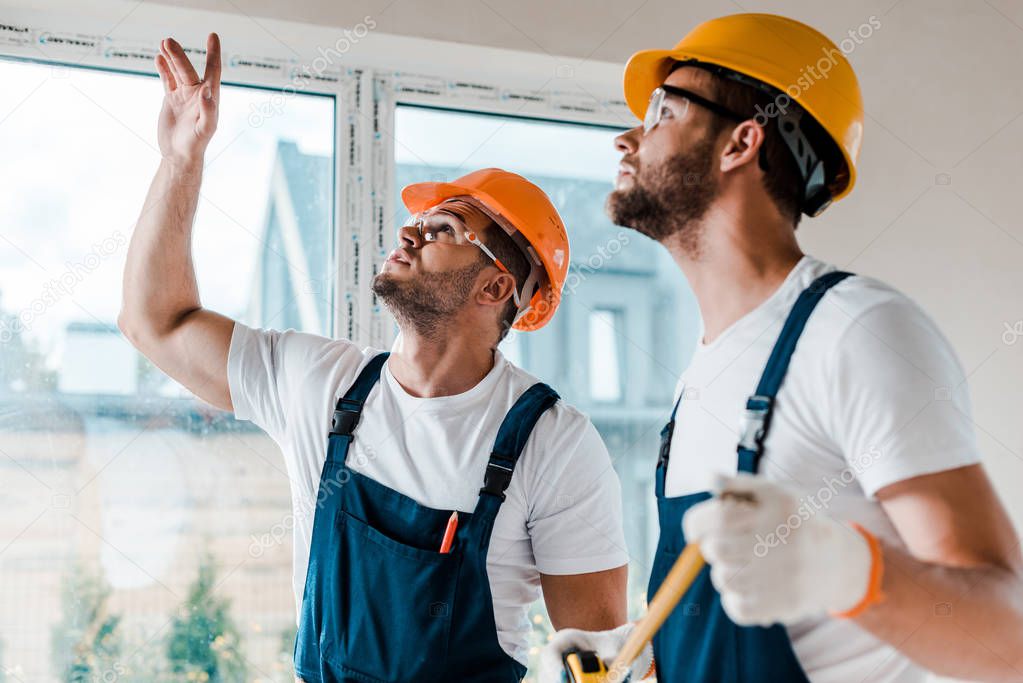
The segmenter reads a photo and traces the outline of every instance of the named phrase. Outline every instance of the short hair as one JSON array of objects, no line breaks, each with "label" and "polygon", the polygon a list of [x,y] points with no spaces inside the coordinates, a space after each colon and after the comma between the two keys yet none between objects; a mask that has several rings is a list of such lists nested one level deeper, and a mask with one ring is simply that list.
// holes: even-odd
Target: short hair
[{"label": "short hair", "polygon": [[[515,286],[523,297],[527,296],[529,292],[522,292],[521,288],[528,278],[531,272],[530,262],[526,255],[509,234],[493,219],[482,233],[482,241],[507,268],[515,280]],[[498,343],[504,339],[515,320],[518,310],[513,296],[507,302],[501,316]],[[481,257],[489,263],[489,257],[481,251]]]},{"label": "short hair", "polygon": [[[805,184],[796,159],[783,138],[776,122],[772,119],[764,128],[764,140],[762,144],[762,154],[767,166],[764,176],[765,189],[783,215],[791,219],[795,228],[801,220]],[[728,78],[726,69],[709,68],[700,64],[681,62],[675,64],[672,70],[688,66],[698,68],[709,76],[712,89],[712,99],[722,106],[741,115],[756,118],[758,112],[766,111],[777,97],[752,85]],[[833,141],[825,135],[813,135],[814,150],[824,162],[827,176],[831,181],[841,163],[841,155]],[[716,135],[731,122],[723,117],[715,117],[714,130]],[[793,101],[787,105],[791,112],[806,115],[802,106]],[[815,133],[824,133],[814,120],[811,126]]]}]

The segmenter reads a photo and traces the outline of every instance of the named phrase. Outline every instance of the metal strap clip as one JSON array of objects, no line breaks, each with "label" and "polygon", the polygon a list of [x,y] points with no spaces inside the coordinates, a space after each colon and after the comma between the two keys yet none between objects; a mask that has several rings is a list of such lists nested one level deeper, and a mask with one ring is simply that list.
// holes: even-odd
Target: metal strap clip
[{"label": "metal strap clip", "polygon": [[748,399],[740,424],[739,448],[757,452],[761,445],[766,433],[766,428],[773,406],[774,397],[759,395],[751,395]]}]

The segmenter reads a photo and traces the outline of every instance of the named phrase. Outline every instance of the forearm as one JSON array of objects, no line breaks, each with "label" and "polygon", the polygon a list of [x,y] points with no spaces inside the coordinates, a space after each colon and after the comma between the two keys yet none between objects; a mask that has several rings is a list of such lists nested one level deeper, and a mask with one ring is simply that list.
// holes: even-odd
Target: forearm
[{"label": "forearm", "polygon": [[1023,581],[1018,571],[1005,567],[952,567],[921,561],[902,549],[883,543],[885,570],[883,582],[884,600],[854,619],[856,623],[879,638],[891,644],[920,665],[940,675],[971,680],[998,681],[1023,681]]},{"label": "forearm", "polygon": [[148,338],[165,337],[190,314],[201,308],[191,252],[191,235],[202,176],[202,159],[192,164],[175,165],[165,160],[161,162],[152,182],[130,242],[124,276],[122,308],[118,323],[136,345]]}]

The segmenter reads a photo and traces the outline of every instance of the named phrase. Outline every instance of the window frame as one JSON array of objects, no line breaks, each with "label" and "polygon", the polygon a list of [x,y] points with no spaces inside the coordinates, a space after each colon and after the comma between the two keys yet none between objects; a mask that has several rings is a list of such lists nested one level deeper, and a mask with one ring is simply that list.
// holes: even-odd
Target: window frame
[{"label": "window frame", "polygon": [[[105,0],[98,0],[101,11],[87,20],[73,15],[70,1],[65,12],[16,9],[0,23],[0,59],[32,62],[56,68],[85,68],[158,78],[153,61],[161,36],[151,35],[158,20],[172,26],[184,26],[183,18],[219,29],[220,23],[229,24],[231,40],[242,39],[224,53],[223,84],[334,97],[333,200],[329,272],[334,273],[328,328],[333,336],[376,347],[389,348],[394,334],[389,315],[374,299],[367,281],[378,271],[393,241],[395,156],[393,135],[397,107],[416,106],[467,113],[619,129],[637,125],[622,98],[613,65],[399,36],[374,35],[368,50],[356,44],[351,65],[347,55],[323,68],[316,66],[317,52],[309,48],[307,55],[290,54],[281,36],[336,37],[336,29],[164,6],[150,9],[147,17],[122,16],[112,28],[102,20],[124,12]],[[200,74],[204,67],[204,42],[189,39],[197,32],[184,30],[181,41]],[[452,55],[425,62],[421,59],[423,43],[446,48],[432,52]],[[412,71],[394,66],[424,64]],[[465,53],[479,55],[466,66]],[[549,68],[553,74],[525,73]],[[208,17],[218,17],[215,27]]]}]

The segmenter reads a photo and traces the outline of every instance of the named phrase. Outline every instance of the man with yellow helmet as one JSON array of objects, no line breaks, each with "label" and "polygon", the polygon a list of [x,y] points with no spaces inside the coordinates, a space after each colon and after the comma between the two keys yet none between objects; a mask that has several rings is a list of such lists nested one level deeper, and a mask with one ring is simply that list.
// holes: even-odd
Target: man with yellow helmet
[{"label": "man with yellow helmet", "polygon": [[553,389],[508,362],[496,348],[510,326],[523,331],[542,328],[556,312],[569,262],[569,242],[560,215],[543,191],[523,177],[500,169],[481,169],[448,183],[419,183],[403,188],[402,198],[413,217],[398,233],[398,244],[373,281],[373,291],[393,313],[401,333],[390,352],[294,330],[255,329],[202,307],[190,256],[191,230],[202,178],[204,152],[216,128],[220,91],[220,43],[210,34],[205,78],[200,79],[178,42],[163,40],[156,64],[166,91],[158,129],[162,159],[129,247],[120,328],[159,367],[203,399],[261,427],[280,445],[289,476],[294,512],[294,587],[299,626],[294,654],[296,675],[308,683],[351,681],[477,681],[517,683],[525,673],[531,627],[527,610],[542,594],[554,625],[603,629],[625,621],[626,563],[618,482],[602,440],[586,416],[561,401]]},{"label": "man with yellow helmet", "polygon": [[[963,370],[947,340],[917,304],[884,283],[843,272],[802,252],[794,234],[802,214],[815,216],[853,190],[863,132],[863,107],[857,79],[844,53],[821,33],[794,20],[766,14],[738,14],[708,21],[694,29],[674,49],[641,51],[625,68],[625,98],[642,124],[615,139],[623,160],[607,207],[611,219],[661,242],[676,260],[696,295],[702,318],[702,336],[677,388],[677,398],[658,453],[655,484],[661,533],[648,586],[652,597],[686,544],[698,543],[707,564],[631,671],[641,679],[653,657],[660,683],[719,681],[921,681],[927,670],[970,680],[1023,680],[1023,566],[1017,537],[979,462]],[[561,631],[543,652],[541,683],[557,681],[563,653],[576,648],[613,658],[632,626],[603,632]]]}]

